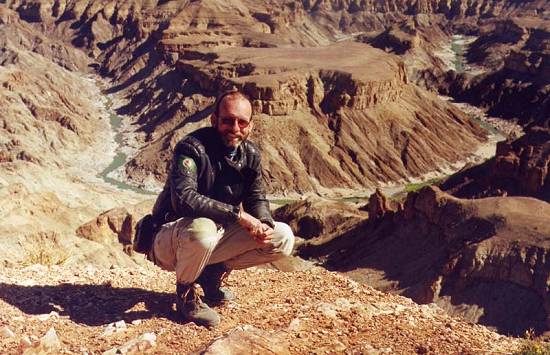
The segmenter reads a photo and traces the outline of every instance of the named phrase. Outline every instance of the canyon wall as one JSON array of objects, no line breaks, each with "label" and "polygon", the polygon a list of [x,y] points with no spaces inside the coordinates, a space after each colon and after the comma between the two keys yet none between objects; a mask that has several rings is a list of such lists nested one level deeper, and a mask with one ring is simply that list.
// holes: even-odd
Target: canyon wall
[{"label": "canyon wall", "polygon": [[126,166],[124,174],[139,185],[153,179],[161,184],[166,174],[171,149],[184,134],[207,123],[210,107],[216,94],[231,87],[239,87],[252,97],[258,124],[253,137],[264,153],[264,177],[270,192],[284,194],[308,191],[335,193],[373,187],[378,183],[405,179],[435,170],[466,157],[484,138],[483,132],[462,113],[411,83],[404,64],[397,58],[364,44],[349,42],[335,44],[334,29],[317,21],[316,14],[325,7],[321,1],[315,4],[266,2],[261,4],[246,1],[218,2],[140,2],[110,3],[106,6],[96,2],[23,2],[8,2],[23,19],[44,28],[45,33],[58,36],[83,49],[92,57],[91,67],[112,78],[112,85],[107,91],[121,94],[127,99],[119,108],[119,112],[133,117],[133,135],[139,147],[138,152]]},{"label": "canyon wall", "polygon": [[[496,197],[470,200],[457,198],[442,192],[437,187],[427,187],[410,195],[401,203],[392,202],[379,192],[371,196],[367,207],[369,219],[357,222],[353,228],[348,225],[342,230],[328,224],[324,228],[308,229],[317,231],[298,248],[301,255],[321,258],[329,269],[343,272],[356,280],[373,286],[381,290],[404,295],[419,303],[436,303],[449,312],[494,328],[503,333],[521,335],[530,328],[538,335],[550,328],[550,301],[547,290],[547,283],[550,276],[550,266],[548,262],[550,204],[536,199],[524,197]],[[334,220],[338,214],[336,205],[330,210],[318,202],[311,202],[307,213],[321,220],[323,211]],[[358,212],[348,209],[341,209],[340,217],[357,218]],[[288,215],[290,224],[301,217]],[[289,206],[284,209],[288,211],[293,209]]]},{"label": "canyon wall", "polygon": [[497,146],[496,156],[483,164],[466,169],[450,177],[443,182],[440,187],[449,193],[462,198],[480,198],[490,196],[532,196],[550,203],[550,176],[548,172],[550,163],[550,134],[548,128],[534,127],[527,131],[525,135],[513,141],[500,142]]}]

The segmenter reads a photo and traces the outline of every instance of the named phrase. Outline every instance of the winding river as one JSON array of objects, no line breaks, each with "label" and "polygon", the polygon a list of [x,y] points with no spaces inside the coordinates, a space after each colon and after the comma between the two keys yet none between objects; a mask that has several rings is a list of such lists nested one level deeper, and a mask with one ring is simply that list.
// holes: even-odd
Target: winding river
[{"label": "winding river", "polygon": [[124,190],[130,190],[141,194],[152,195],[156,195],[156,193],[131,185],[127,182],[116,179],[111,176],[113,172],[123,166],[128,161],[128,155],[122,151],[123,143],[123,138],[121,130],[123,118],[113,112],[113,104],[111,100],[108,100],[106,106],[107,112],[109,112],[109,119],[111,128],[115,133],[114,141],[116,142],[115,155],[112,162],[97,176],[109,184]]},{"label": "winding river", "polygon": [[[467,113],[484,128],[489,132],[488,141],[480,146],[470,157],[417,178],[413,178],[407,183],[384,184],[380,188],[386,195],[391,196],[402,194],[415,186],[421,186],[445,177],[459,170],[467,163],[478,163],[494,156],[497,142],[506,139],[507,134],[498,129],[500,120],[496,118],[487,118],[484,112],[479,108],[463,103],[454,103],[463,111]],[[108,100],[105,106],[109,115],[111,128],[115,134],[114,140],[116,145],[115,154],[112,162],[97,176],[106,182],[120,189],[133,191],[141,194],[156,195],[157,193],[131,185],[126,181],[114,177],[117,170],[124,166],[128,159],[128,155],[124,151],[122,128],[123,118],[114,112],[112,100]],[[449,44],[440,54],[441,59],[452,69],[460,73],[466,72],[476,74],[480,69],[469,66],[466,61],[465,56],[468,45],[474,41],[475,37],[459,35],[453,35]],[[373,191],[360,191],[354,196],[343,197],[337,199],[352,202],[365,202]],[[270,196],[270,200],[276,204],[284,204],[294,201],[294,198]],[[441,97],[446,101],[452,98]],[[506,120],[505,124],[510,124]]]}]

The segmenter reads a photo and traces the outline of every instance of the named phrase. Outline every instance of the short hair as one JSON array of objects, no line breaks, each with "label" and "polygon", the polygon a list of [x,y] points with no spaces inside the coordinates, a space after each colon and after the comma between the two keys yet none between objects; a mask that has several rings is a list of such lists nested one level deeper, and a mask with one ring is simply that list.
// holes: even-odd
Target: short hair
[{"label": "short hair", "polygon": [[217,98],[214,107],[214,113],[218,118],[221,104],[224,99],[228,97],[234,99],[240,98],[245,100],[249,102],[252,107],[252,102],[249,96],[238,90],[236,89],[232,89],[234,90],[229,90],[224,92],[220,95]]}]

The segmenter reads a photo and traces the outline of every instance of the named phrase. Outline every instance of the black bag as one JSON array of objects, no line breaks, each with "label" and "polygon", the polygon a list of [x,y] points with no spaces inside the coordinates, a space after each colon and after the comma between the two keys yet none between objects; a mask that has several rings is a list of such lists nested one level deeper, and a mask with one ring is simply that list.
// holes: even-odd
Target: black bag
[{"label": "black bag", "polygon": [[139,253],[148,254],[152,247],[155,236],[158,231],[159,227],[154,221],[152,214],[146,214],[142,219],[138,221],[133,242],[133,250]]}]

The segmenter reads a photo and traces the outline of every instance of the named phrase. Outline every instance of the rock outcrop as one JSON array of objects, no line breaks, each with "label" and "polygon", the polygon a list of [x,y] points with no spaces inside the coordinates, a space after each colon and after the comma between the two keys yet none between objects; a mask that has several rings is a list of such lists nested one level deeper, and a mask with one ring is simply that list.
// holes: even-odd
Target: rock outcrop
[{"label": "rock outcrop", "polygon": [[95,218],[82,225],[77,228],[75,233],[79,237],[97,242],[109,246],[115,246],[122,245],[125,252],[130,255],[132,254],[132,244],[137,222],[146,214],[150,212],[155,200],[147,200],[139,204],[127,208],[123,207],[115,208],[104,212]]},{"label": "rock outcrop", "polygon": [[309,240],[310,242],[323,243],[330,239],[330,236],[339,235],[367,217],[367,213],[347,204],[343,202],[328,200],[313,196],[309,196],[303,200],[288,204],[275,210],[273,214],[275,220],[284,222],[290,225],[296,236]]},{"label": "rock outcrop", "polygon": [[[384,208],[369,206],[369,210],[381,211],[373,221],[366,221],[321,245],[304,244],[299,251],[302,255],[322,258],[330,269],[340,271],[357,280],[382,290],[402,294],[420,303],[435,302],[453,314],[459,314],[469,320],[493,327],[501,332],[519,334],[531,328],[540,334],[550,328],[550,301],[547,290],[547,282],[550,276],[550,267],[547,262],[550,245],[550,230],[547,222],[550,217],[550,204],[536,199],[523,197],[497,197],[474,200],[462,200],[444,193],[434,187],[428,187],[416,193],[410,193],[402,206],[395,205]],[[371,198],[371,204],[380,205],[380,198]]]},{"label": "rock outcrop", "polygon": [[497,146],[496,156],[483,164],[466,169],[450,177],[439,186],[447,192],[460,198],[476,198],[492,196],[532,196],[550,203],[550,176],[549,172],[550,162],[550,128],[533,127],[523,136],[513,141],[500,142]]},{"label": "rock outcrop", "polygon": [[[143,258],[136,257],[131,258],[124,252],[124,244],[129,244],[124,240],[119,241],[110,229],[96,223],[97,229],[81,228],[83,238],[76,235],[75,230],[96,212],[95,208],[78,205],[70,205],[62,201],[54,192],[31,192],[21,184],[13,184],[0,189],[0,217],[3,221],[0,227],[0,263],[5,267],[21,267],[35,264],[50,265],[72,265],[81,266],[85,264],[107,267],[114,265],[133,265],[144,262]],[[134,209],[139,210],[140,204]]]}]

